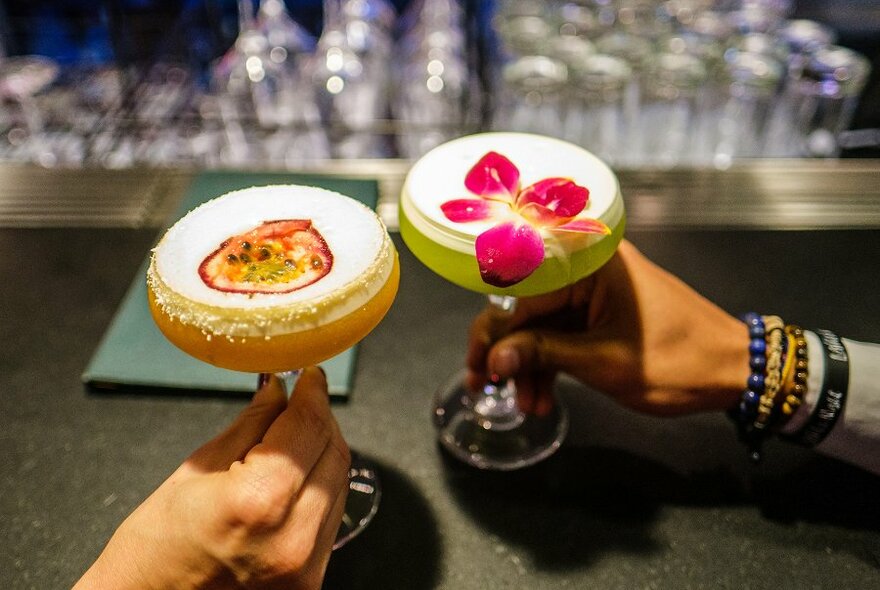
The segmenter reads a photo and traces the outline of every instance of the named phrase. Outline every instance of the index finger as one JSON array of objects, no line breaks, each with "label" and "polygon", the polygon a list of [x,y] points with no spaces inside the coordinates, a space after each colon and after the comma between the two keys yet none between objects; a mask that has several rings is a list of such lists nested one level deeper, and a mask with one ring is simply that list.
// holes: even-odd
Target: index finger
[{"label": "index finger", "polygon": [[487,358],[492,345],[502,337],[532,323],[540,318],[554,313],[564,308],[569,302],[568,288],[546,294],[518,299],[515,307],[508,317],[500,317],[497,311],[487,306],[473,320],[470,327],[468,339],[468,347],[465,361],[467,369],[466,383],[470,390],[476,391],[488,381],[487,366]]},{"label": "index finger", "polygon": [[284,486],[292,490],[299,489],[328,445],[334,444],[334,434],[338,428],[330,410],[325,377],[319,369],[312,367],[303,370],[291,395],[286,408],[275,420],[266,432],[261,442],[249,451],[243,462],[264,477],[281,478]]}]

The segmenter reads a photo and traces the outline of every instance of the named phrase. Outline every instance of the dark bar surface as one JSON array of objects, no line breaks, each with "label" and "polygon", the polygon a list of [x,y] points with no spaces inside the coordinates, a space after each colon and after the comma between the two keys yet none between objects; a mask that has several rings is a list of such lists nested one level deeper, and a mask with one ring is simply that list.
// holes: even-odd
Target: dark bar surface
[{"label": "dark bar surface", "polygon": [[[481,473],[446,458],[435,443],[429,412],[432,392],[462,367],[469,321],[484,303],[481,297],[450,285],[420,265],[398,239],[403,278],[397,301],[385,321],[362,343],[351,401],[333,407],[350,446],[379,463],[384,495],[379,514],[364,534],[332,556],[326,588],[484,589],[489,588],[879,588],[880,580],[880,477],[777,440],[767,445],[765,462],[752,467],[726,418],[718,414],[662,419],[634,414],[566,379],[559,388],[572,409],[572,434],[558,455],[539,466],[515,473]],[[158,222],[131,227],[0,227],[0,294],[2,353],[0,368],[0,588],[68,588],[96,556],[115,528],[190,452],[226,426],[247,402],[243,398],[149,394],[94,394],[84,390],[79,377],[157,233]],[[703,198],[719,184],[697,174],[658,172],[656,188],[627,195],[627,173],[620,174],[632,220],[628,237],[647,254],[733,314],[750,310],[776,314],[807,327],[824,327],[853,339],[880,342],[878,262],[880,258],[880,225],[863,221],[880,213],[878,198],[846,197],[861,202],[860,223],[803,226],[782,215],[773,229],[747,223],[748,211],[723,221],[650,222],[644,208],[670,206],[658,196],[679,183]],[[816,184],[796,188],[810,199]],[[841,182],[852,183],[852,175],[840,174]]]}]

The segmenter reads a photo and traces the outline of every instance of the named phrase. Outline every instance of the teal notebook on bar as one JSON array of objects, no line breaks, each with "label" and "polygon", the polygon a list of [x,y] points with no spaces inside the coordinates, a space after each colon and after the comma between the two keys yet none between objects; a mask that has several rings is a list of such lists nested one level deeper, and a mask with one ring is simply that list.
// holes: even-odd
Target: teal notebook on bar
[{"label": "teal notebook on bar", "polygon": [[[150,391],[163,390],[167,392],[252,394],[256,386],[256,375],[217,368],[192,358],[169,343],[154,324],[148,308],[145,277],[149,261],[149,256],[143,262],[108,328],[82,376],[82,381],[94,391]],[[243,173],[210,171],[199,174],[187,190],[174,217],[174,221],[200,204],[226,192],[252,186],[271,184],[300,184],[318,186],[350,196],[375,209],[378,199],[378,187],[376,181],[282,173]],[[356,346],[321,364],[327,374],[330,395],[344,399],[350,392],[357,352]]]}]

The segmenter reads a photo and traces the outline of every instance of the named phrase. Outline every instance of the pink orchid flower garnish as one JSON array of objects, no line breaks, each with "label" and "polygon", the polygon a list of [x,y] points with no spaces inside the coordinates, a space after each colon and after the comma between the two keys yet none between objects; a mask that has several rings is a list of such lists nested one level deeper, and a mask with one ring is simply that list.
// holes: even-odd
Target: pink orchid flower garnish
[{"label": "pink orchid flower garnish", "polygon": [[567,178],[554,177],[541,180],[520,190],[520,171],[508,158],[496,152],[489,152],[482,157],[466,176],[465,187],[480,198],[463,198],[443,202],[441,209],[448,220],[458,223],[497,220],[497,224],[477,236],[475,243],[476,256],[483,281],[497,287],[508,287],[528,278],[542,263],[546,255],[541,231],[607,235],[611,233],[607,225],[597,219],[578,217],[588,204],[589,190]]}]

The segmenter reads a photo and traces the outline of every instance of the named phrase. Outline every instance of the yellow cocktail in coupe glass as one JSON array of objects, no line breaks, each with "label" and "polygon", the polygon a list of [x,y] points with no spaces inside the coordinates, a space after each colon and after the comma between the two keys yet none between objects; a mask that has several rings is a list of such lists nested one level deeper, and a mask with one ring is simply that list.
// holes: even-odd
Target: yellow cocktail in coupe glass
[{"label": "yellow cocktail in coupe glass", "polygon": [[[521,133],[483,133],[460,138],[434,148],[415,163],[406,177],[399,204],[400,234],[409,248],[427,267],[458,286],[488,295],[496,338],[504,335],[506,321],[515,309],[517,298],[552,292],[592,274],[609,260],[623,237],[625,212],[617,178],[603,162],[579,146],[548,137]],[[549,415],[524,414],[517,406],[514,383],[491,382],[479,393],[466,391],[459,376],[438,391],[434,401],[434,419],[441,443],[455,456],[472,465],[487,469],[510,470],[533,464],[556,452],[568,431],[567,409],[557,400]]]},{"label": "yellow cocktail in coupe glass", "polygon": [[[154,248],[147,276],[149,306],[155,322],[169,341],[191,356],[221,368],[263,374],[278,373],[287,379],[302,367],[317,364],[344,351],[362,339],[381,321],[393,302],[400,281],[397,254],[385,228],[374,212],[352,198],[313,186],[275,185],[249,188],[224,194],[194,209],[172,226]],[[357,534],[375,514],[380,495],[375,471],[354,454],[351,474],[353,481],[336,547]]]}]

